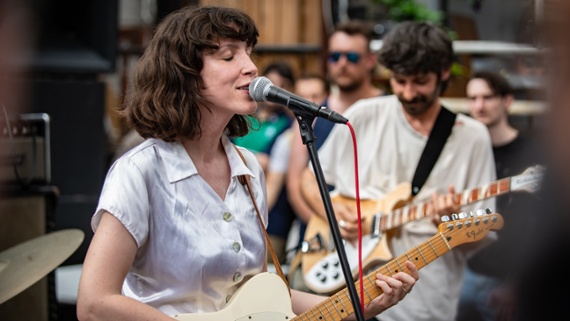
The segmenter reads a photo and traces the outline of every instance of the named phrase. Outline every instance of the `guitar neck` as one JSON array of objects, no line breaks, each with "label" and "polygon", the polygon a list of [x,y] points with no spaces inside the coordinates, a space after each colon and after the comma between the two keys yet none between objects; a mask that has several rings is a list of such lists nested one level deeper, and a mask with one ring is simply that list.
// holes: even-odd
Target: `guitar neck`
[{"label": "guitar neck", "polygon": [[[503,225],[502,217],[497,213],[483,214],[474,218],[459,220],[453,220],[439,224],[438,233],[410,250],[385,264],[371,273],[362,278],[362,286],[364,294],[363,300],[365,305],[383,293],[375,284],[377,273],[392,276],[400,272],[411,273],[406,266],[406,261],[411,261],[419,270],[459,245],[469,242],[475,242],[484,238],[488,231],[501,229]],[[297,316],[293,320],[335,321],[343,319],[354,312],[354,307],[352,306],[348,290],[345,288],[320,303],[314,307]],[[360,290],[360,281],[356,281],[355,286]]]},{"label": "guitar neck", "polygon": [[[363,278],[364,300],[365,305],[383,293],[376,285],[375,282],[377,273],[391,276],[402,271],[408,273],[410,272],[404,264],[408,260],[414,263],[419,270],[452,249],[451,245],[446,240],[442,233],[439,233],[423,243],[395,259],[389,262]],[[354,312],[354,311],[348,290],[345,288],[325,300],[311,309],[293,318],[293,320],[307,320],[326,321],[339,320],[343,319]],[[356,289],[360,289],[360,282],[355,282]]]},{"label": "guitar neck", "polygon": [[[416,204],[412,204],[398,208],[387,214],[379,215],[379,227],[381,231],[385,232],[399,227],[406,223],[428,217],[435,214],[435,210],[432,199]],[[507,193],[511,191],[511,177],[507,177],[493,182],[487,185],[469,190],[454,195],[456,204],[462,206],[503,194]]]}]

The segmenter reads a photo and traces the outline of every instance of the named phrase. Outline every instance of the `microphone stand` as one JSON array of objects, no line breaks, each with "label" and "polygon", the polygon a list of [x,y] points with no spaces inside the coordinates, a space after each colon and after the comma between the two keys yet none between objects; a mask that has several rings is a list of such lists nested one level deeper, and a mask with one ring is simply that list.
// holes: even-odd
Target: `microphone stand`
[{"label": "microphone stand", "polygon": [[353,306],[355,315],[358,321],[364,321],[363,311],[361,309],[351,271],[346,255],[340,232],[333,209],[327,185],[325,181],[324,177],[316,149],[314,145],[315,136],[312,126],[315,116],[299,111],[293,110],[299,124],[300,133],[303,143],[307,148],[311,162],[313,166],[320,192],[324,205],[329,224],[340,261],[341,266]]}]

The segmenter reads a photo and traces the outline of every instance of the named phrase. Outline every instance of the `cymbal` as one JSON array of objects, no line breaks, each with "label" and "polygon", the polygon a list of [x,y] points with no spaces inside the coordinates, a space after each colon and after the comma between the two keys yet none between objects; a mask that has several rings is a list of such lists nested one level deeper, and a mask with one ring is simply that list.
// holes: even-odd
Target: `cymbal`
[{"label": "cymbal", "polygon": [[61,264],[76,251],[83,241],[84,237],[84,232],[79,229],[66,229],[46,234],[32,239],[7,249],[0,253],[0,304],[15,296],[41,279]]}]

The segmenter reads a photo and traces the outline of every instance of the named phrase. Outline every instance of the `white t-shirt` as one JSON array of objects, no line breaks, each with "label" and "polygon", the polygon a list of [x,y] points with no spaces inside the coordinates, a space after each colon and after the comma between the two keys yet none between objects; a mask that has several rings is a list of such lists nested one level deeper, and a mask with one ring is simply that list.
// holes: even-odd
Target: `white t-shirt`
[{"label": "white t-shirt", "polygon": [[276,138],[276,139],[271,150],[268,170],[271,172],[281,173],[286,174],[288,165],[290,154],[293,135],[292,129],[288,128]]},{"label": "white t-shirt", "polygon": [[96,212],[92,219],[92,229],[96,230],[104,209],[119,219],[137,242],[138,248],[135,260],[123,284],[123,294],[155,307],[169,315],[180,313],[211,312],[219,310],[226,304],[226,300],[245,280],[262,271],[266,255],[265,237],[246,187],[238,182],[238,175],[249,175],[256,200],[262,215],[265,226],[267,226],[267,211],[264,174],[255,156],[244,148],[239,148],[247,162],[247,167],[227,137],[223,137],[222,141],[231,169],[231,181],[224,201],[199,175],[190,157],[180,143],[169,143],[155,139],[148,139],[119,158],[112,166],[107,175]]},{"label": "white t-shirt", "polygon": [[[343,113],[354,129],[356,138],[361,199],[381,200],[398,185],[405,182],[411,182],[418,162],[428,139],[414,130],[405,118],[402,106],[395,95],[360,100]],[[450,184],[459,192],[484,185],[496,179],[490,138],[486,127],[481,123],[463,114],[458,114],[452,131],[434,167],[415,201],[423,201],[432,197],[433,191],[445,195]],[[423,320],[453,320],[462,281],[466,255],[458,246],[420,270],[420,278],[413,290],[405,299],[378,316],[380,320],[416,321]],[[319,151],[319,157],[326,182],[336,187],[332,194],[339,193],[344,196],[355,197],[353,141],[348,126],[335,126]],[[392,254],[396,257],[412,249],[437,233],[437,228],[428,217],[404,225],[399,237],[392,239]],[[478,208],[494,208],[494,198],[463,208],[467,210]],[[490,233],[489,238],[497,237]]]}]

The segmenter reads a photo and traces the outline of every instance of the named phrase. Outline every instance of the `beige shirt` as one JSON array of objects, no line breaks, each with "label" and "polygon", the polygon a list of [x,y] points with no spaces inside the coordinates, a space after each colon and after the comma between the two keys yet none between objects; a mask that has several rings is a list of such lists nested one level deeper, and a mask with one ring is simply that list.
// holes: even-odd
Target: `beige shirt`
[{"label": "beige shirt", "polygon": [[[427,139],[415,131],[404,117],[402,106],[394,95],[360,100],[348,109],[344,114],[354,129],[356,138],[361,199],[381,200],[399,184],[411,181]],[[496,179],[490,138],[486,127],[481,123],[463,114],[458,114],[451,134],[427,180],[415,200],[419,201],[431,198],[433,192],[446,193],[449,185],[453,184],[457,192],[484,185]],[[378,316],[380,320],[416,321],[423,320],[453,320],[462,282],[466,254],[458,246],[420,270],[420,278],[413,290],[405,299]],[[353,142],[348,126],[335,126],[318,153],[326,182],[335,186],[334,193],[355,197]],[[437,233],[437,227],[427,218],[404,224],[400,237],[392,239],[392,252],[396,258]],[[480,208],[494,209],[494,198],[467,206],[465,210]],[[494,233],[490,233],[489,238],[495,237]]]}]

